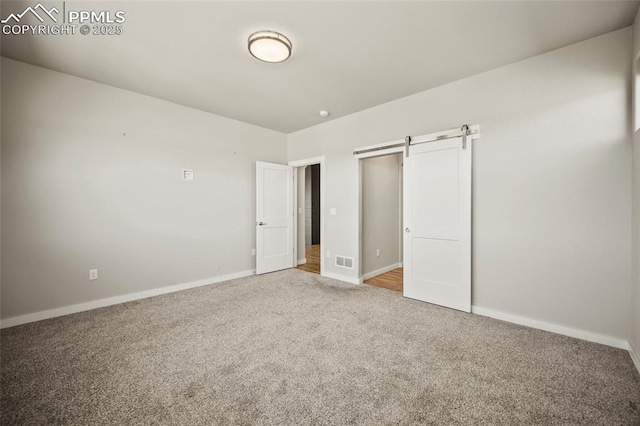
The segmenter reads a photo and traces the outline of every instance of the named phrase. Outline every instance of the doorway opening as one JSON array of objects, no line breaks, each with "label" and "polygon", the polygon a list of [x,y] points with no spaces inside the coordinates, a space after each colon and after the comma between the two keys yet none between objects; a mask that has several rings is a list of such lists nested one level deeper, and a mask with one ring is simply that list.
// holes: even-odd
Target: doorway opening
[{"label": "doorway opening", "polygon": [[297,190],[298,228],[298,258],[296,262],[297,268],[309,272],[320,274],[321,270],[320,266],[321,246],[320,234],[321,218],[321,182],[320,163],[296,168],[298,186]]},{"label": "doorway opening", "polygon": [[288,164],[294,167],[293,173],[294,177],[294,213],[295,217],[294,236],[294,265],[301,270],[322,275],[324,270],[323,253],[324,217],[323,213],[324,203],[324,157],[318,157],[310,159],[291,162]]},{"label": "doorway opening", "polygon": [[401,153],[386,155],[362,159],[360,164],[361,178],[361,222],[361,272],[364,283],[375,286],[401,292],[403,291],[403,235],[402,231],[403,205],[403,157]]}]

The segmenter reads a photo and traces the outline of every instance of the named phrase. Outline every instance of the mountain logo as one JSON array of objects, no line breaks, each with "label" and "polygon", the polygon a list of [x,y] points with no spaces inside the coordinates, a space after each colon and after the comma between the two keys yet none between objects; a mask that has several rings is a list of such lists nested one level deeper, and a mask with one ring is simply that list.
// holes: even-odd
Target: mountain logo
[{"label": "mountain logo", "polygon": [[36,17],[41,23],[45,21],[40,14],[48,16],[52,21],[58,23],[57,19],[52,13],[58,14],[59,12],[57,8],[53,7],[49,10],[39,2],[35,7],[28,6],[23,12],[18,14],[12,13],[4,19],[0,21],[0,23],[5,24],[12,20],[16,23],[19,23],[22,18],[28,13],[30,13]]}]

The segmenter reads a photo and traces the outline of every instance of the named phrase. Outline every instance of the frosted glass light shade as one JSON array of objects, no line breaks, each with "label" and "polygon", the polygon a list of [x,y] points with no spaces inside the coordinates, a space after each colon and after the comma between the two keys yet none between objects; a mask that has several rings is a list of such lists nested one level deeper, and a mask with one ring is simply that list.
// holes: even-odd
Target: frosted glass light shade
[{"label": "frosted glass light shade", "polygon": [[274,63],[282,62],[290,57],[292,49],[292,45],[289,39],[283,35],[279,33],[271,31],[259,31],[249,36],[248,43],[248,48],[251,55],[260,60],[265,62]]}]

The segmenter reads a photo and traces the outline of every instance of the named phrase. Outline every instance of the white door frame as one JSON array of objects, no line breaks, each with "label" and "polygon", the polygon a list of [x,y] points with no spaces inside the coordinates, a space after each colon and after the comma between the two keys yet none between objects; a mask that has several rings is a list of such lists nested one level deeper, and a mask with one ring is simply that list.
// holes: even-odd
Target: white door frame
[{"label": "white door frame", "polygon": [[326,209],[325,196],[326,184],[325,175],[326,177],[325,162],[326,156],[319,156],[306,159],[292,161],[288,161],[288,165],[294,167],[293,179],[294,179],[293,209],[294,219],[294,228],[293,237],[294,241],[293,250],[293,257],[294,265],[297,265],[298,256],[297,252],[298,238],[298,220],[297,216],[298,212],[297,203],[298,186],[297,173],[297,168],[319,164],[320,166],[320,201],[321,205],[320,218],[320,243],[321,247],[320,260],[320,275],[325,276],[325,254],[326,250],[325,243],[325,213]]}]

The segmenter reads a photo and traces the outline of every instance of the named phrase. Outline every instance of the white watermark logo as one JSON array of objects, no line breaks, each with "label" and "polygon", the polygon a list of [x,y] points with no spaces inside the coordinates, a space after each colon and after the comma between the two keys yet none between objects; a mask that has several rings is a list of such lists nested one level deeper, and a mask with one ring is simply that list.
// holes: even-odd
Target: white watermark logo
[{"label": "white watermark logo", "polygon": [[12,13],[5,19],[0,21],[3,24],[8,24],[12,19],[15,23],[19,23],[22,18],[28,13],[29,13],[36,17],[40,22],[44,22],[44,20],[38,12],[39,11],[44,14],[46,14],[52,21],[58,23],[57,18],[52,13],[58,14],[59,10],[54,7],[48,10],[42,3],[38,3],[35,7],[28,6],[22,13],[16,14]]},{"label": "white watermark logo", "polygon": [[[3,35],[74,35],[78,33],[82,35],[123,35],[123,25],[126,20],[126,12],[122,10],[83,10],[67,9],[67,2],[63,1],[56,6],[48,7],[39,2],[34,6],[28,6],[21,12],[10,13],[6,18],[0,20]],[[34,25],[28,21],[34,22],[34,18],[40,21]]]}]

